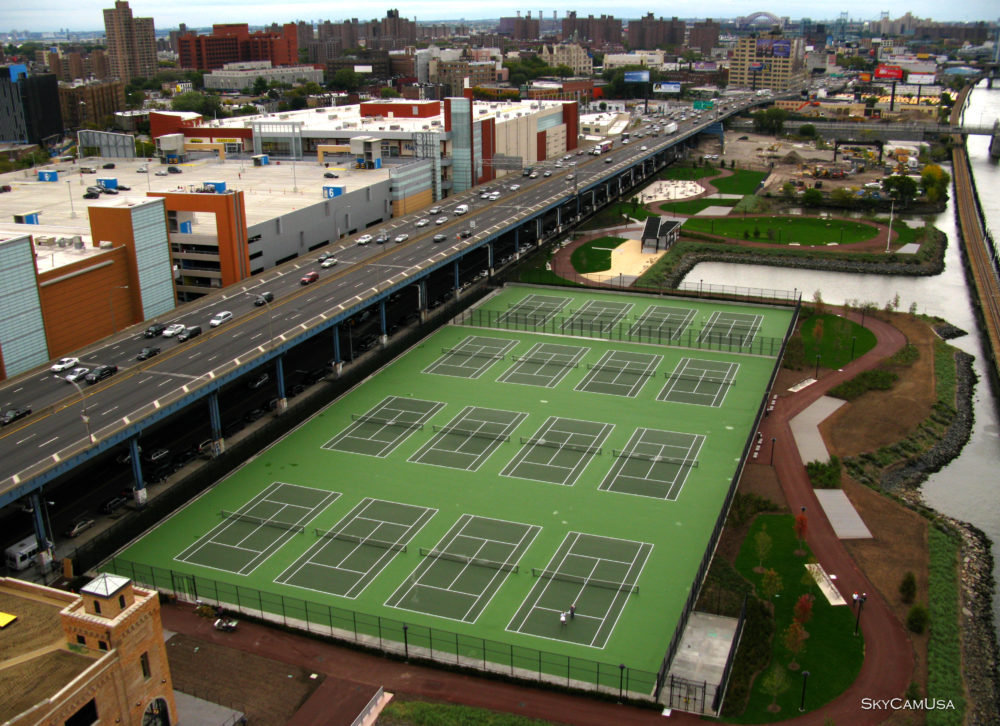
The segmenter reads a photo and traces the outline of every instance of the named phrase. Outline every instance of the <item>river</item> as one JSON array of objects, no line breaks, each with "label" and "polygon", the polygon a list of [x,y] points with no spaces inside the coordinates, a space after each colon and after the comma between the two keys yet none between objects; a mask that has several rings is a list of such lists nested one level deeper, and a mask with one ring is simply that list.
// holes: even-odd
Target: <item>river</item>
[{"label": "river", "polygon": [[[997,495],[996,469],[1000,459],[1000,406],[987,379],[982,352],[983,341],[976,324],[969,290],[962,266],[953,204],[936,217],[933,223],[949,237],[943,274],[932,277],[911,277],[850,274],[719,263],[701,263],[684,278],[687,283],[733,284],[779,290],[803,290],[803,301],[811,301],[815,292],[819,290],[825,303],[840,304],[846,300],[878,303],[880,307],[900,294],[900,311],[907,311],[914,302],[919,312],[939,316],[970,333],[952,341],[953,345],[975,356],[974,367],[980,379],[976,389],[974,402],[975,420],[970,441],[957,459],[928,479],[922,487],[925,501],[940,512],[971,523],[986,533],[994,543],[994,627],[1000,626],[1000,553],[995,545],[1000,539],[1000,499]],[[989,159],[987,136],[968,136],[967,147],[987,225],[995,234],[1000,232],[1000,167]],[[1000,116],[1000,88],[986,91],[985,82],[971,93],[965,117],[969,124],[990,125]]]}]

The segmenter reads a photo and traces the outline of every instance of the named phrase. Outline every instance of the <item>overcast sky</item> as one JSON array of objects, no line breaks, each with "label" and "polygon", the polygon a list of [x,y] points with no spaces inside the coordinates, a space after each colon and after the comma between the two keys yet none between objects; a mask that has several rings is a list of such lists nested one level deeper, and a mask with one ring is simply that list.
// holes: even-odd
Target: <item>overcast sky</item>
[{"label": "overcast sky", "polygon": [[[507,3],[470,3],[453,0],[403,0],[382,6],[366,2],[361,10],[349,3],[313,2],[275,2],[271,0],[206,0],[200,3],[189,0],[130,0],[130,6],[136,16],[153,17],[157,29],[172,29],[182,22],[194,27],[209,26],[214,23],[245,22],[255,25],[302,20],[341,20],[352,17],[364,20],[385,16],[386,8],[398,8],[401,16],[422,21],[491,18],[514,15],[518,9],[525,16],[530,9],[535,18],[541,9],[549,19],[556,10],[560,18],[574,8],[579,15],[609,13],[623,19],[640,17],[649,12],[649,6],[630,0],[614,5],[593,0],[579,4],[539,4],[535,7]],[[884,9],[894,18],[909,11],[918,17],[944,21],[996,20],[1000,14],[996,0],[969,0],[943,3],[932,0],[894,1],[875,3],[852,0],[828,5],[786,0],[719,0],[710,4],[693,0],[679,0],[668,6],[658,5],[653,14],[689,18],[701,17],[728,18],[764,11],[797,19],[806,15],[816,20],[831,19],[846,11],[852,19],[876,20]],[[113,0],[34,0],[27,2],[0,0],[0,31],[18,30],[53,31],[64,28],[79,31],[103,29],[103,8],[113,7]]]}]

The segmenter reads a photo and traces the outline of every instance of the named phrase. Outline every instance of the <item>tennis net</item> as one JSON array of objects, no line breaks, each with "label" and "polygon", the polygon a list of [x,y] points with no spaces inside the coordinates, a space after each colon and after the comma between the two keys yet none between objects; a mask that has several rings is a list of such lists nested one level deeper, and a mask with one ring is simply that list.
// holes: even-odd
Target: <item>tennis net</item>
[{"label": "tennis net", "polygon": [[420,548],[419,552],[421,556],[467,564],[494,569],[506,572],[518,573],[519,569],[517,564],[463,555],[440,550],[424,548]]},{"label": "tennis net", "polygon": [[371,546],[383,549],[391,550],[397,552],[406,552],[407,548],[405,544],[394,542],[385,541],[370,537],[363,537],[333,530],[327,531],[323,531],[319,529],[315,529],[315,533],[317,537]]},{"label": "tennis net", "polygon": [[226,519],[273,527],[296,532],[305,532],[304,526],[255,516],[226,510],[220,510],[220,516]]},{"label": "tennis net", "polygon": [[547,439],[539,437],[520,437],[520,443],[523,445],[532,445],[541,446],[558,449],[565,449],[583,453],[598,454],[602,454],[602,448],[598,446],[578,444]]},{"label": "tennis net", "polygon": [[434,425],[433,430],[439,433],[452,434],[469,437],[484,438],[497,441],[509,442],[511,437],[507,434],[497,433],[481,430],[464,429],[459,427],[440,426]]},{"label": "tennis net", "polygon": [[632,583],[611,581],[598,579],[556,571],[537,568],[532,568],[532,576],[537,578],[562,581],[590,586],[600,587],[606,589],[617,590],[621,592],[639,593],[639,589],[638,585]]},{"label": "tennis net", "polygon": [[600,372],[607,371],[620,374],[624,373],[642,377],[654,377],[656,373],[655,369],[639,369],[628,367],[622,367],[606,365],[598,363],[596,364],[588,364],[588,368]]},{"label": "tennis net", "polygon": [[613,456],[617,458],[632,459],[646,461],[656,463],[664,463],[675,464],[684,467],[696,468],[699,465],[697,459],[690,459],[651,454],[644,454],[636,452],[630,452],[613,450]]},{"label": "tennis net", "polygon": [[361,423],[372,423],[374,424],[421,430],[424,428],[424,424],[416,421],[406,421],[395,418],[391,418],[382,416],[351,414],[352,420]]},{"label": "tennis net", "polygon": [[441,353],[469,357],[484,358],[494,360],[503,360],[505,356],[501,353],[497,353],[474,349],[452,348],[447,348],[441,347]]},{"label": "tennis net", "polygon": [[520,363],[540,365],[550,365],[568,368],[579,368],[579,362],[572,360],[562,360],[555,358],[534,358],[526,356],[524,357],[514,358],[515,362]]},{"label": "tennis net", "polygon": [[687,374],[676,374],[669,372],[665,372],[664,375],[666,379],[670,381],[679,380],[684,380],[711,384],[724,385],[733,385],[734,380],[730,379],[707,376],[702,376]]}]

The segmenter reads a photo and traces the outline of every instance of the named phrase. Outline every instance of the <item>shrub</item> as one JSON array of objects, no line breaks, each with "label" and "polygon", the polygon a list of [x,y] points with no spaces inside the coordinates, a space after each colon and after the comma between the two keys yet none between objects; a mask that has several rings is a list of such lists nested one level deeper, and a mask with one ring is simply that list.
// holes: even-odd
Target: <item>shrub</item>
[{"label": "shrub", "polygon": [[851,401],[856,399],[869,390],[889,390],[898,379],[898,375],[888,370],[876,369],[862,372],[852,379],[830,389],[829,395]]},{"label": "shrub", "polygon": [[917,588],[915,575],[911,570],[905,573],[899,587],[899,593],[902,600],[905,604],[913,604],[915,597]]},{"label": "shrub", "polygon": [[806,464],[806,470],[810,480],[814,488],[833,489],[840,487],[842,466],[839,457],[832,455],[828,462],[813,461]]},{"label": "shrub", "polygon": [[912,606],[907,616],[907,628],[912,632],[918,634],[924,633],[927,627],[929,620],[929,615],[927,609],[920,604]]}]

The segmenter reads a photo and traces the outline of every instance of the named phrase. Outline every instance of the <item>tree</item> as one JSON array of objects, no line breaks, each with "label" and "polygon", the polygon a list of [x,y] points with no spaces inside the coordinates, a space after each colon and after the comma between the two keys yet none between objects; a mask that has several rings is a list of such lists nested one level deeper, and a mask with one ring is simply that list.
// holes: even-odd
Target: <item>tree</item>
[{"label": "tree", "polygon": [[794,199],[795,195],[795,187],[790,180],[782,186],[782,194],[783,198],[790,201]]},{"label": "tree", "polygon": [[794,620],[804,626],[811,620],[813,614],[814,596],[809,593],[805,593],[800,596],[795,605],[793,611]]},{"label": "tree", "polygon": [[395,89],[390,87],[385,87],[380,90],[380,98],[397,98],[401,97],[401,93]]},{"label": "tree", "polygon": [[830,201],[837,206],[844,207],[852,207],[856,205],[856,197],[848,188],[836,188],[830,192]]},{"label": "tree", "polygon": [[780,695],[789,689],[789,685],[788,678],[784,669],[780,668],[778,665],[774,665],[765,675],[761,682],[761,687],[765,694],[771,696],[772,701],[767,710],[773,713],[780,711],[780,707],[777,704],[777,700]]},{"label": "tree", "polygon": [[772,538],[767,534],[766,526],[759,531],[755,537],[755,547],[759,561],[758,570],[762,570],[764,561],[766,560],[771,550],[772,544]]},{"label": "tree", "polygon": [[950,182],[950,175],[946,172],[937,164],[927,164],[921,173],[921,182],[928,200],[932,202],[944,201],[948,196],[948,189]]},{"label": "tree", "polygon": [[779,574],[773,569],[767,569],[763,575],[761,585],[761,592],[765,599],[769,602],[773,601],[774,597],[783,589],[783,583]]},{"label": "tree", "polygon": [[823,203],[824,197],[822,192],[814,188],[805,189],[802,198],[803,205],[810,207],[814,207],[819,206]]},{"label": "tree", "polygon": [[918,604],[913,606],[910,610],[907,616],[907,628],[912,632],[916,634],[921,634],[925,631],[929,621],[929,614],[927,610],[924,606]]},{"label": "tree", "polygon": [[883,188],[892,197],[900,201],[901,205],[905,206],[915,198],[918,191],[918,187],[916,181],[908,176],[893,174],[882,181]]},{"label": "tree", "polygon": [[253,81],[252,92],[253,94],[259,96],[267,92],[268,86],[267,80],[263,76],[259,76]]},{"label": "tree", "polygon": [[805,541],[808,527],[808,520],[806,515],[803,511],[796,515],[794,523],[794,529],[796,536],[800,543],[800,547],[803,546]]},{"label": "tree", "polygon": [[171,109],[178,111],[189,111],[201,114],[206,118],[210,118],[216,115],[225,115],[218,112],[221,110],[221,101],[219,97],[211,94],[206,94],[196,91],[191,91],[175,96],[171,101]]},{"label": "tree", "polygon": [[816,127],[812,124],[803,124],[799,129],[799,136],[806,138],[816,138]]},{"label": "tree", "polygon": [[361,76],[352,69],[348,68],[340,68],[333,75],[329,85],[334,89],[349,92],[357,91],[361,82]]},{"label": "tree", "polygon": [[792,670],[796,670],[800,667],[796,661],[797,657],[804,649],[806,640],[808,635],[801,623],[794,619],[786,629],[783,636],[783,645],[792,654],[792,660],[787,667]]},{"label": "tree", "polygon": [[916,595],[917,585],[915,576],[912,571],[907,571],[904,575],[899,587],[899,593],[902,600],[905,604],[913,604]]}]

